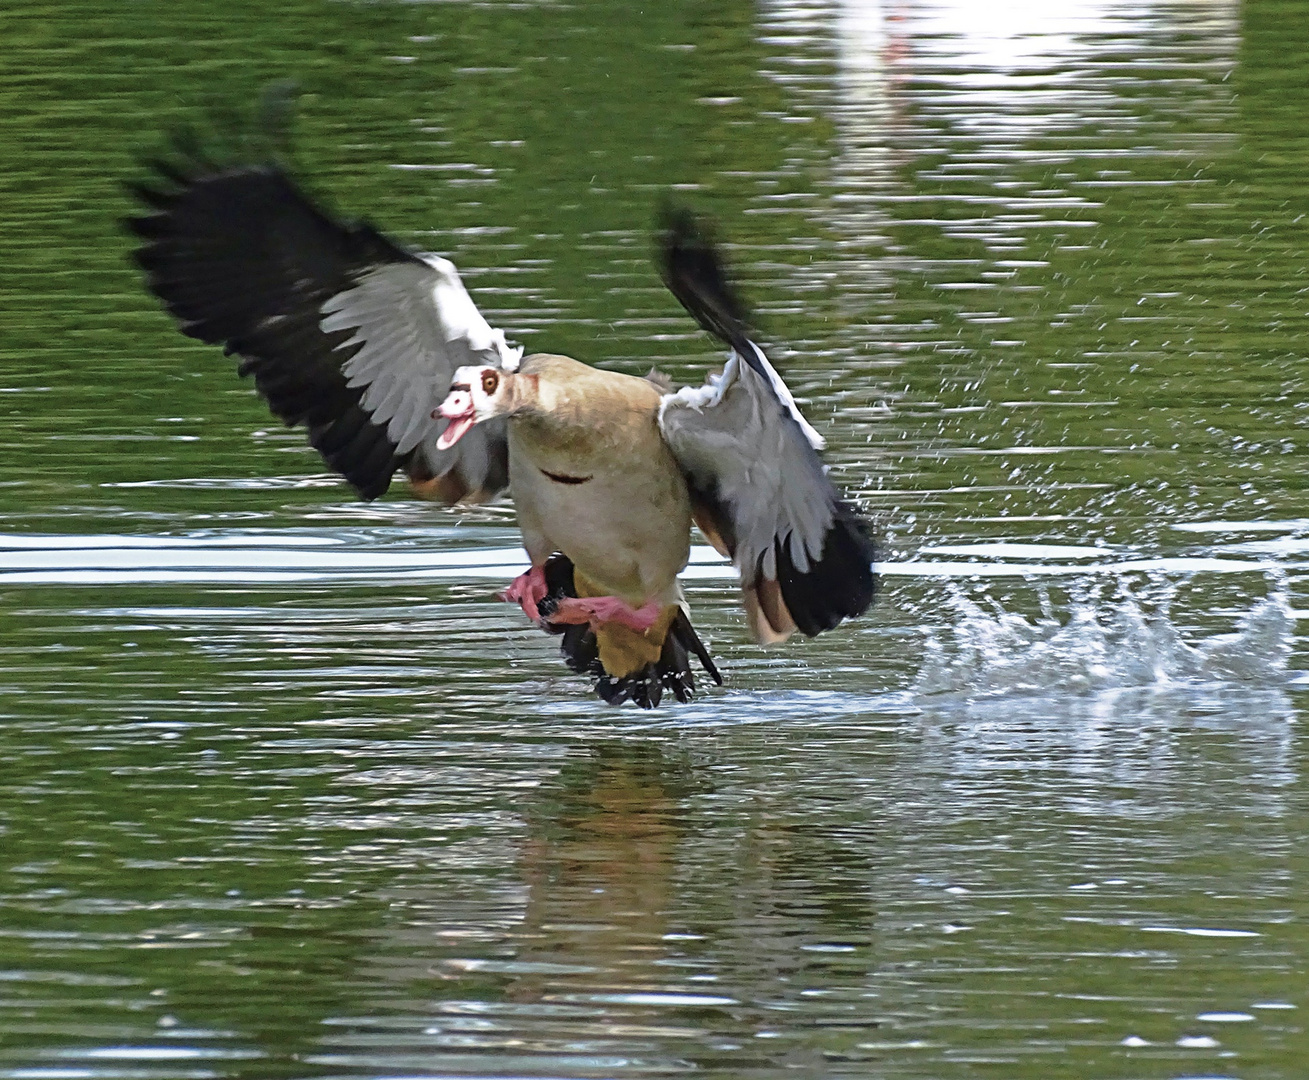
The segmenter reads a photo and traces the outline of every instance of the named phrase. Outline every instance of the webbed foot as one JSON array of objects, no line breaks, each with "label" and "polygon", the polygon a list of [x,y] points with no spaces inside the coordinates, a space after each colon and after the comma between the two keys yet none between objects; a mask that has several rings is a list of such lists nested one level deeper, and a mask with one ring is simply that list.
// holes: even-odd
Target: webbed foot
[{"label": "webbed foot", "polygon": [[589,624],[593,630],[603,624],[609,623],[621,625],[639,634],[643,634],[658,622],[662,609],[658,603],[651,601],[637,610],[619,598],[612,596],[595,597],[563,597],[558,600],[546,620],[553,624]]},{"label": "webbed foot", "polygon": [[537,605],[547,596],[548,588],[543,566],[533,565],[529,570],[515,578],[507,588],[500,593],[500,600],[519,603],[524,613],[535,623],[541,625],[544,619]]}]

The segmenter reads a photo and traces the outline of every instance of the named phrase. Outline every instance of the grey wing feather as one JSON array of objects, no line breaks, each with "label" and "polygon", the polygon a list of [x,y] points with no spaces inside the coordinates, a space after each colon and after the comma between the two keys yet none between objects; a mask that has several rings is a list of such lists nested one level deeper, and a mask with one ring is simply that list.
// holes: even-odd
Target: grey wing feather
[{"label": "grey wing feather", "polygon": [[188,335],[240,357],[240,374],[249,375],[274,414],[289,425],[304,424],[311,445],[368,500],[385,493],[397,468],[403,467],[419,489],[448,501],[492,495],[507,484],[507,449],[503,425],[484,424],[447,452],[435,449],[443,422],[431,419],[457,365],[484,362],[511,369],[521,356],[479,315],[450,262],[411,254],[365,222],[349,223],[335,219],[308,197],[279,163],[215,157],[194,136],[182,135],[169,159],[150,164],[151,179],[127,185],[138,201],[138,214],[125,222],[142,243],[134,253],[149,287]]},{"label": "grey wing feather", "polygon": [[745,581],[758,576],[775,581],[777,542],[781,540],[795,565],[802,573],[821,555],[823,538],[833,518],[836,498],[812,443],[820,437],[799,416],[788,391],[783,401],[772,384],[782,382],[769,364],[763,376],[733,351],[721,375],[711,377],[706,386],[683,389],[662,399],[659,420],[666,441],[696,489],[728,507],[734,540],[733,560]]},{"label": "grey wing feather", "polygon": [[756,589],[776,581],[795,626],[810,637],[866,610],[875,593],[874,548],[866,525],[831,485],[817,451],[823,441],[802,417],[783,381],[754,342],[741,342],[753,352],[748,361],[734,348],[721,375],[711,376],[707,384],[664,396],[659,410],[659,427],[699,502],[712,507],[750,600]]},{"label": "grey wing feather", "polygon": [[352,335],[345,344],[359,347],[341,368],[350,387],[365,387],[360,403],[376,423],[384,426],[399,455],[418,449],[432,475],[442,475],[457,466],[475,491],[481,487],[503,454],[504,424],[483,425],[448,450],[437,450],[436,443],[447,422],[433,414],[447,394],[455,368],[468,365],[489,365],[515,371],[523,350],[509,347],[501,330],[491,328],[469,297],[452,263],[440,257],[425,255],[412,262],[384,264],[362,274],[351,288],[329,298],[322,306],[321,330],[328,333],[348,330]]}]

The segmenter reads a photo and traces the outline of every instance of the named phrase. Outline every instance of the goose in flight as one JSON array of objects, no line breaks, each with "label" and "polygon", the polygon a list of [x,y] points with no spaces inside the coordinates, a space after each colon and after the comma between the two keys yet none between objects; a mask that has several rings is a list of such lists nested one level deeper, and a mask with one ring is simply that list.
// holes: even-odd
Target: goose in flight
[{"label": "goose in flight", "polygon": [[704,385],[672,391],[658,379],[619,374],[548,352],[527,356],[487,323],[446,258],[409,251],[366,222],[339,222],[307,197],[276,156],[229,159],[208,155],[194,140],[180,140],[172,157],[153,163],[149,180],[129,185],[142,208],[126,225],[142,241],[134,254],[149,287],[187,335],[233,354],[273,413],[288,425],[302,425],[319,454],[366,500],[378,498],[402,469],[417,495],[449,503],[483,501],[509,489],[532,566],[502,593],[546,631],[562,635],[563,656],[572,670],[592,675],[604,701],[655,707],[666,689],[685,702],[694,691],[690,654],[719,685],[722,680],[692,625],[678,575],[688,561],[691,523],[738,569],[749,630],[758,643],[780,643],[796,630],[811,637],[867,610],[877,586],[869,527],[830,483],[818,454],[824,444],[755,340],[709,235],[688,211],[666,210],[658,243],[661,277],[691,315],[730,349],[726,365]]}]

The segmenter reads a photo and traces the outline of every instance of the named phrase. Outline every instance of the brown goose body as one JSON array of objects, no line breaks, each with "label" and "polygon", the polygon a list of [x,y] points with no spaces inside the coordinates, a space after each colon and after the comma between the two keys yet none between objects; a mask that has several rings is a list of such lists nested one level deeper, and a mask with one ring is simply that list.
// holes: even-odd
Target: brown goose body
[{"label": "brown goose body", "polygon": [[651,601],[664,605],[681,602],[677,578],[689,556],[691,513],[687,484],[657,425],[662,392],[646,379],[598,369],[560,355],[538,354],[526,358],[515,376],[520,404],[508,421],[510,485],[526,549],[535,565],[543,563],[552,552],[562,552],[602,595],[614,595],[637,607]]}]

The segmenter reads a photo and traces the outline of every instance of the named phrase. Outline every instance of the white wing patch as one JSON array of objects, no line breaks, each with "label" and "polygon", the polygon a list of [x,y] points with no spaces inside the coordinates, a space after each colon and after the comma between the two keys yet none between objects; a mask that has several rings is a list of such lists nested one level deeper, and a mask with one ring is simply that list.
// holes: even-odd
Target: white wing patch
[{"label": "white wing patch", "polygon": [[787,387],[756,345],[750,343],[765,373],[758,372],[733,350],[721,374],[710,376],[707,384],[664,396],[658,422],[671,451],[698,489],[715,495],[730,516],[735,538],[734,561],[747,585],[760,578],[777,580],[776,543],[782,543],[797,571],[804,574],[821,557],[825,536],[834,519],[836,497],[816,452],[825,442],[800,413]]},{"label": "white wing patch", "polygon": [[794,420],[798,423],[812,447],[820,451],[825,448],[825,440],[808,422],[800,412],[789,389],[758,346],[753,341],[747,341],[767,376],[773,391],[786,408]]},{"label": "white wing patch", "polygon": [[[517,369],[523,349],[509,347],[502,330],[491,328],[470,298],[452,262],[436,256],[422,256],[422,261],[381,264],[360,276],[355,286],[331,297],[322,305],[320,327],[325,332],[352,331],[352,336],[338,348],[359,344],[359,350],[341,367],[350,387],[366,387],[360,403],[377,424],[382,424],[401,455],[421,445],[435,471],[440,474],[461,451],[435,452],[435,440],[447,422],[431,415],[448,392],[454,369],[468,365],[494,365],[510,372]],[[473,452],[480,444],[470,443],[461,453]]]},{"label": "white wing patch", "polygon": [[507,345],[503,331],[489,326],[467,292],[453,263],[439,256],[427,254],[419,256],[436,272],[436,281],[433,288],[433,300],[448,341],[466,340],[472,353],[485,358],[483,362],[497,365],[507,372],[516,372],[523,355],[523,347],[513,348]]}]

